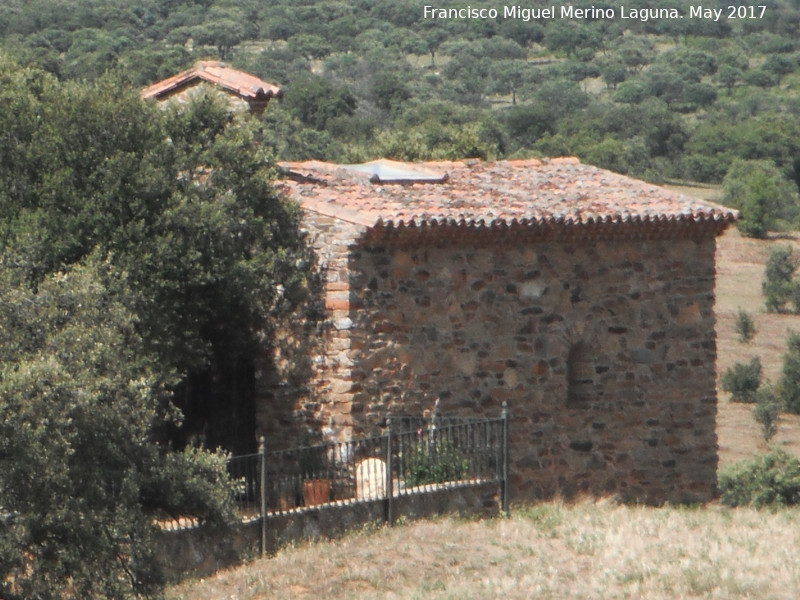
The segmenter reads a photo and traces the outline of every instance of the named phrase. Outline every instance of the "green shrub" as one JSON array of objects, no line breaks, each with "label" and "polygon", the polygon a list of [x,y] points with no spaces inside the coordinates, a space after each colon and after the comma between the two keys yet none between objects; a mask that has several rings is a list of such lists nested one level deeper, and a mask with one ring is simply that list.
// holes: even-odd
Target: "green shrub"
[{"label": "green shrub", "polygon": [[759,357],[754,357],[749,364],[737,363],[726,371],[722,376],[721,382],[723,390],[731,393],[731,400],[734,402],[741,402],[750,403],[755,402],[756,392],[760,386],[762,366]]},{"label": "green shrub", "polygon": [[755,407],[753,409],[753,416],[761,427],[763,436],[765,441],[769,441],[777,432],[777,421],[780,411],[780,402],[772,388],[768,386],[763,386],[756,393]]},{"label": "green shrub", "polygon": [[739,336],[739,340],[743,343],[749,343],[753,338],[757,332],[754,322],[748,313],[740,308],[738,312],[736,323],[736,329]]},{"label": "green shrub", "polygon": [[742,506],[749,505],[760,507],[769,505],[786,506],[800,503],[800,459],[781,450],[773,450],[768,453],[757,456],[750,460],[737,463],[721,471],[719,477],[719,487],[722,503],[731,506]]},{"label": "green shrub", "polygon": [[795,332],[791,332],[787,339],[787,349],[784,355],[781,377],[779,387],[779,393],[781,401],[786,411],[795,414],[800,414],[800,335]]},{"label": "green shrub", "polygon": [[436,483],[441,483],[463,479],[469,469],[469,463],[464,453],[446,438],[434,441],[420,441],[415,448],[406,459],[406,470],[405,482],[408,487]]},{"label": "green shrub", "polygon": [[[757,238],[766,238],[769,230],[773,230],[780,225],[779,216],[788,216],[790,221],[796,220],[798,197],[797,188],[771,160],[746,160],[736,159],[730,166],[723,182],[723,201],[726,205],[738,208],[741,212],[741,218],[736,225],[744,235]],[[701,100],[703,88],[699,88]]]},{"label": "green shrub", "polygon": [[774,249],[767,260],[762,288],[765,299],[766,307],[769,312],[787,312],[787,304],[792,303],[797,308],[795,300],[798,286],[794,280],[794,276],[798,264],[792,253],[792,246],[786,245]]}]

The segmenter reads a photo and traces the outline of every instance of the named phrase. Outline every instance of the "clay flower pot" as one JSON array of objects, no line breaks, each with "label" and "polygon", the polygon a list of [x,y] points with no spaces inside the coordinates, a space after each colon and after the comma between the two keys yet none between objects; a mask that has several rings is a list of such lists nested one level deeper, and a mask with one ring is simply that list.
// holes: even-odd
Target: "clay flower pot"
[{"label": "clay flower pot", "polygon": [[330,500],[330,480],[326,479],[312,479],[303,481],[303,498],[305,506],[311,506],[326,503]]}]

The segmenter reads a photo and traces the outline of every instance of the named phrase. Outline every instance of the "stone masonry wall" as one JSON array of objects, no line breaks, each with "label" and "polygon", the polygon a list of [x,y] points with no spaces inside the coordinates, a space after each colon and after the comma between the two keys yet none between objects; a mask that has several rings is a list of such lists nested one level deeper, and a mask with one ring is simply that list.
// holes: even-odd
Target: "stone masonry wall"
[{"label": "stone masonry wall", "polygon": [[358,306],[350,289],[349,256],[359,248],[355,241],[363,228],[344,221],[312,213],[304,213],[303,223],[308,240],[317,258],[321,282],[320,298],[311,300],[316,305],[294,318],[281,330],[273,333],[270,355],[261,357],[258,372],[256,416],[258,435],[265,435],[268,447],[280,449],[314,441],[315,437],[351,439],[351,369],[350,356],[356,354],[350,334],[352,307]]},{"label": "stone masonry wall", "polygon": [[327,326],[318,330],[320,343],[306,392],[295,404],[296,415],[320,427],[326,437],[346,438],[378,432],[387,413],[429,414],[438,398],[445,415],[498,416],[502,402],[507,400],[511,413],[512,500],[577,494],[612,495],[643,502],[702,501],[714,497],[717,467],[714,302],[714,237],[623,240],[532,241],[508,245],[484,242],[431,244],[364,243],[358,227],[316,215],[311,220],[327,270]]},{"label": "stone masonry wall", "polygon": [[512,416],[510,436],[514,493],[526,498],[578,493],[611,494],[646,502],[704,500],[714,496],[717,466],[714,303],[714,238],[698,242],[680,239],[536,244],[522,246],[373,248],[352,254],[350,290],[364,305],[351,311],[350,362],[354,365],[342,387],[351,386],[353,430],[366,432],[389,411],[418,414],[430,410],[438,397],[444,414],[498,415],[502,401],[508,401]]}]

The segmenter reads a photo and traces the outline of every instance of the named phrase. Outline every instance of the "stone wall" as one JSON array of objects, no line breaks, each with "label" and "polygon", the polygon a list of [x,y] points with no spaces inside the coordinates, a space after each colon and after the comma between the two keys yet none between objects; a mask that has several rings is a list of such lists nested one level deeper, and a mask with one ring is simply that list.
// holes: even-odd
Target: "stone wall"
[{"label": "stone wall", "polygon": [[[173,581],[188,576],[207,576],[221,569],[239,564],[260,554],[261,546],[261,520],[257,519],[238,524],[234,531],[223,534],[201,527],[162,531],[160,543],[162,557],[169,568],[168,577]],[[272,553],[287,545],[298,541],[337,537],[370,524],[386,523],[386,500],[374,500],[349,503],[333,503],[281,513],[269,514],[267,520],[266,551]],[[500,513],[500,491],[497,483],[485,483],[429,491],[395,497],[393,501],[393,514],[395,519],[415,519],[443,515],[456,515],[464,517],[492,517]]]},{"label": "stone wall", "polygon": [[360,227],[314,214],[307,220],[327,269],[326,320],[319,328],[306,394],[293,404],[297,415],[329,437],[345,438],[377,433],[387,413],[428,414],[438,399],[445,415],[497,416],[504,400],[511,409],[512,489],[515,500],[579,494],[613,495],[642,502],[701,501],[714,497],[717,466],[714,301],[714,234],[697,229],[691,238],[678,225],[655,236],[523,237],[508,244],[509,237],[443,235],[439,244],[409,234],[396,239],[367,238]]},{"label": "stone wall", "polygon": [[303,220],[304,230],[317,258],[320,277],[319,298],[313,299],[310,309],[299,315],[283,329],[272,334],[270,355],[262,357],[258,372],[256,416],[258,435],[265,435],[269,448],[282,449],[313,441],[315,435],[326,438],[351,439],[352,429],[351,407],[352,364],[350,357],[358,353],[349,332],[352,326],[351,311],[360,306],[350,288],[350,253],[357,250],[361,227],[345,221],[312,213],[305,213]]},{"label": "stone wall", "polygon": [[352,254],[352,284],[365,305],[353,313],[352,337],[360,352],[352,354],[353,408],[357,429],[367,429],[388,411],[418,413],[429,410],[438,397],[445,414],[473,415],[498,414],[501,401],[508,401],[512,413],[511,438],[513,490],[524,497],[545,497],[557,493],[615,494],[644,502],[712,498],[716,479],[714,281],[714,238],[698,241],[679,239],[550,243],[516,246],[376,247]]}]

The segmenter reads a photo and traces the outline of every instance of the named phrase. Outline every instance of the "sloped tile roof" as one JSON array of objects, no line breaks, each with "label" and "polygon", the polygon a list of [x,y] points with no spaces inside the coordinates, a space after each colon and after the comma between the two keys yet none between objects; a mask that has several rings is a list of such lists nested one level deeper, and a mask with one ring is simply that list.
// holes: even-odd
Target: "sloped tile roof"
[{"label": "sloped tile roof", "polygon": [[283,91],[277,86],[264,81],[250,74],[234,69],[219,61],[200,61],[191,68],[176,75],[158,82],[144,89],[141,94],[142,99],[153,98],[161,98],[169,95],[188,85],[200,80],[216,85],[245,99],[252,102],[263,102],[275,97],[282,97]]},{"label": "sloped tile roof", "polygon": [[[441,225],[484,227],[555,224],[562,225],[622,223],[717,222],[721,229],[738,218],[737,211],[712,203],[699,200],[599,168],[582,164],[576,158],[557,158],[546,160],[533,159],[486,162],[474,160],[455,162],[401,163],[384,160],[357,166],[337,165],[315,161],[282,163],[280,185],[306,209],[367,227],[419,227]],[[381,171],[398,174],[395,178],[380,179]]]}]

